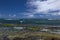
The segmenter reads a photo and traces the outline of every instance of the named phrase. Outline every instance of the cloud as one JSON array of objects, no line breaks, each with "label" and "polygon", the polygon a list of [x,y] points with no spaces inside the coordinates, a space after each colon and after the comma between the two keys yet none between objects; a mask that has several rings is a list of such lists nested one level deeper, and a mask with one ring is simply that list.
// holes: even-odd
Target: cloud
[{"label": "cloud", "polygon": [[32,14],[33,15],[29,15],[26,17],[30,18],[32,18],[36,17]]},{"label": "cloud", "polygon": [[0,13],[0,18],[2,16]]},{"label": "cloud", "polygon": [[9,17],[11,17],[11,14],[9,14]]},{"label": "cloud", "polygon": [[24,12],[23,15],[24,16],[27,18],[34,18],[35,17],[34,14],[33,14],[29,12]]},{"label": "cloud", "polygon": [[14,14],[13,17],[16,17],[16,14]]},{"label": "cloud", "polygon": [[56,15],[54,16],[59,15],[60,15],[60,0],[29,0],[31,1],[27,0],[29,1],[27,2],[29,9],[30,7],[29,11],[33,14],[39,14],[37,13],[42,14],[43,14],[50,15],[48,14],[52,15]]},{"label": "cloud", "polygon": [[12,16],[12,14],[7,15],[10,17],[16,17],[18,15],[14,14]]}]

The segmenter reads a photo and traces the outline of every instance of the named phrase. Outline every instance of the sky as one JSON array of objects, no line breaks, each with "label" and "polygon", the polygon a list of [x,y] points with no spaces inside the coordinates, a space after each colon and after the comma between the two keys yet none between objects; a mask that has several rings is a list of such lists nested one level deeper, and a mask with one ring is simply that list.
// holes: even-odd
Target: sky
[{"label": "sky", "polygon": [[56,19],[54,18],[59,19],[60,17],[60,0],[0,0],[0,18],[45,18],[54,19],[52,18]]}]

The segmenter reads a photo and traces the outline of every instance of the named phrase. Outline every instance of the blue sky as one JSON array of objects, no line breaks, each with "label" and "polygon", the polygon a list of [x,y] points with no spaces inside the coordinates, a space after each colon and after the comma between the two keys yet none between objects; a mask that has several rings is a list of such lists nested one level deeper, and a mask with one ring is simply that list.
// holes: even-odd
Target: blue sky
[{"label": "blue sky", "polygon": [[58,18],[59,20],[60,16],[60,0],[0,0],[0,18]]},{"label": "blue sky", "polygon": [[25,4],[27,0],[0,0],[0,18],[3,17],[3,18],[6,17],[4,18],[11,16],[11,17],[14,16],[18,17],[18,16],[22,15],[22,13],[26,11],[27,7],[26,9],[26,4]]}]

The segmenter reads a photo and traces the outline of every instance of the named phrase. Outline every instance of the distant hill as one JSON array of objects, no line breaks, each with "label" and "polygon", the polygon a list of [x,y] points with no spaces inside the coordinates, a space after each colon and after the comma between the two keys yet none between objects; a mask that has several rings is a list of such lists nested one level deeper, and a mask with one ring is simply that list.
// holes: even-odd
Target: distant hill
[{"label": "distant hill", "polygon": [[13,20],[3,19],[0,19],[0,23],[5,23],[18,24],[34,24],[47,25],[60,25],[60,20],[54,20],[42,19],[19,19],[15,20],[17,19]]}]

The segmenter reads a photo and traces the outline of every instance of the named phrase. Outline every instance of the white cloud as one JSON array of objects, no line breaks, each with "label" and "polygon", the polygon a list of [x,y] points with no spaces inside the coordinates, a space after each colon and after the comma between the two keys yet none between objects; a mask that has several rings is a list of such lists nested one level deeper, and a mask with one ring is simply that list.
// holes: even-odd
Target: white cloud
[{"label": "white cloud", "polygon": [[9,16],[10,17],[16,17],[16,14],[11,15],[10,13]]},{"label": "white cloud", "polygon": [[33,14],[29,12],[28,12],[21,13],[24,15],[21,15],[27,18],[34,18],[34,14]]},{"label": "white cloud", "polygon": [[60,12],[58,12],[58,15],[60,15]]},{"label": "white cloud", "polygon": [[40,15],[40,17],[45,17],[42,15]]},{"label": "white cloud", "polygon": [[[34,8],[36,9],[32,10],[32,14],[37,13],[41,13],[42,12],[44,14],[50,14],[49,12],[47,11],[52,10],[56,10],[54,11],[59,10],[60,10],[60,0],[31,0],[26,3],[30,5],[27,5],[32,8],[32,7],[36,7]],[[58,12],[54,13],[56,12],[52,13],[51,14],[52,15],[60,15],[60,12]]]},{"label": "white cloud", "polygon": [[16,14],[15,14],[11,17],[16,17]]},{"label": "white cloud", "polygon": [[0,13],[0,18],[2,16]]},{"label": "white cloud", "polygon": [[28,16],[28,15],[32,15],[32,14],[28,12],[24,12],[23,15]]},{"label": "white cloud", "polygon": [[11,17],[11,14],[9,14],[9,17]]},{"label": "white cloud", "polygon": [[15,16],[16,16],[16,14],[12,15]]},{"label": "white cloud", "polygon": [[34,15],[28,15],[28,17],[34,17]]}]

